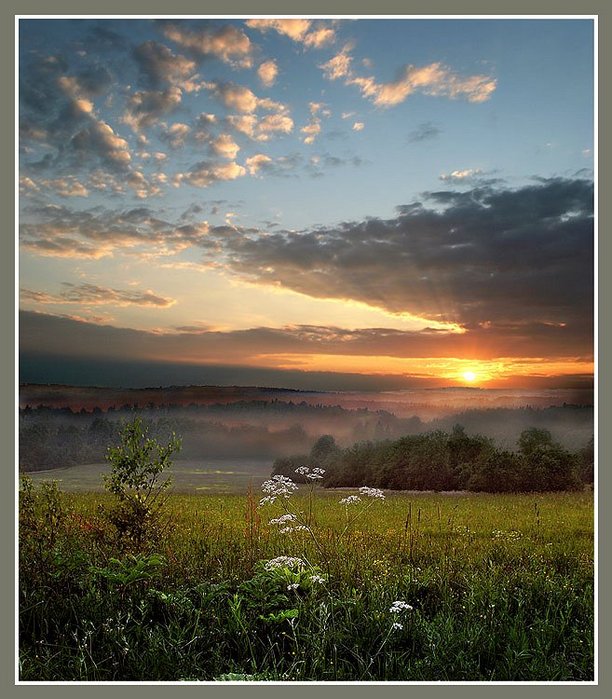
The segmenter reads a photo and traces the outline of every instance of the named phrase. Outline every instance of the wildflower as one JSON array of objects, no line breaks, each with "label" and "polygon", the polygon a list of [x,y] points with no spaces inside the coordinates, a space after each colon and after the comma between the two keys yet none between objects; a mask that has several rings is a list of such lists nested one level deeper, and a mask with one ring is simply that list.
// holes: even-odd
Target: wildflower
[{"label": "wildflower", "polygon": [[287,591],[292,591],[296,590],[299,586],[299,583],[294,583],[287,585]]},{"label": "wildflower", "polygon": [[400,600],[394,602],[389,610],[391,613],[398,614],[404,611],[412,611],[413,607],[405,602]]},{"label": "wildflower", "polygon": [[305,476],[308,480],[315,480],[322,479],[325,472],[325,470],[317,467],[311,469],[307,466],[301,466],[295,469],[295,471],[297,474]]},{"label": "wildflower", "polygon": [[359,489],[361,495],[373,498],[384,500],[385,498],[383,491],[381,489],[369,487],[368,486],[364,486]]},{"label": "wildflower", "polygon": [[297,518],[295,514],[288,513],[280,516],[280,517],[269,520],[269,524],[284,524],[290,521],[295,521]]},{"label": "wildflower", "polygon": [[322,576],[315,574],[314,574],[309,577],[311,583],[324,584],[325,580]]},{"label": "wildflower", "polygon": [[302,531],[308,531],[308,527],[304,525],[300,525],[296,526],[288,526],[282,527],[279,531],[279,533],[284,534]]},{"label": "wildflower", "polygon": [[404,625],[398,622],[394,622],[391,627],[392,630],[402,630]]},{"label": "wildflower", "polygon": [[344,505],[347,506],[361,502],[361,498],[359,496],[355,495],[350,495],[340,500],[339,503]]},{"label": "wildflower", "polygon": [[275,569],[284,567],[291,568],[301,568],[305,565],[301,558],[286,556],[279,556],[279,557],[269,560],[265,564],[265,570],[270,571]]},{"label": "wildflower", "polygon": [[289,498],[298,487],[290,478],[280,475],[275,475],[269,480],[265,481],[262,485],[262,491],[267,495],[260,500],[260,505],[274,502],[277,497]]}]

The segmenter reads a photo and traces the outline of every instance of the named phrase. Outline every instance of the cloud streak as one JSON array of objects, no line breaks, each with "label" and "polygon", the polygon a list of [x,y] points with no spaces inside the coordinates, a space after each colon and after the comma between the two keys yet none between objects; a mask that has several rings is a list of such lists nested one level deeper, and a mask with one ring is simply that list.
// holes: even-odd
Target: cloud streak
[{"label": "cloud streak", "polygon": [[497,87],[497,79],[484,75],[462,76],[440,62],[436,62],[423,66],[405,65],[398,72],[396,79],[386,83],[377,81],[373,76],[361,76],[356,74],[352,67],[351,45],[346,45],[342,50],[328,61],[320,66],[326,78],[330,80],[342,80],[346,86],[357,86],[362,95],[376,106],[385,108],[395,106],[403,102],[412,94],[421,93],[430,96],[454,99],[463,98],[475,103],[488,101]]},{"label": "cloud streak", "polygon": [[109,305],[120,307],[131,306],[149,306],[159,308],[168,308],[177,302],[173,299],[162,297],[149,290],[145,291],[136,291],[104,287],[87,283],[75,284],[64,282],[62,291],[56,295],[23,288],[20,293],[22,300],[34,302],[38,304],[76,304],[88,306]]}]

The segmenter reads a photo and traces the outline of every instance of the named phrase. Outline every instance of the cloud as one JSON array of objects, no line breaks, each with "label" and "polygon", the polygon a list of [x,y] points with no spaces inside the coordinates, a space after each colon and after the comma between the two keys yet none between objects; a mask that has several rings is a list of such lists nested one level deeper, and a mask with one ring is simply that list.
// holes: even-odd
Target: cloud
[{"label": "cloud", "polygon": [[205,188],[219,181],[233,180],[245,175],[247,171],[244,167],[235,162],[223,163],[218,163],[206,161],[198,162],[190,171],[176,174],[173,179],[174,186],[179,186],[184,182],[196,187],[200,187]]},{"label": "cloud", "polygon": [[141,206],[123,211],[112,211],[98,207],[83,212],[62,206],[50,205],[42,207],[31,207],[23,212],[20,227],[20,242],[22,250],[41,256],[80,259],[98,259],[111,256],[120,251],[142,256],[173,255],[187,248],[207,246],[209,228],[206,222],[178,225],[157,218],[149,208]]},{"label": "cloud", "polygon": [[388,220],[373,218],[305,232],[280,232],[259,236],[248,232],[226,239],[211,233],[223,250],[226,267],[249,281],[284,287],[315,297],[357,300],[394,313],[405,312],[431,320],[454,323],[470,328],[509,324],[516,328],[528,323],[564,323],[568,326],[592,325],[593,287],[593,183],[585,180],[548,179],[515,190],[481,187],[464,192],[448,190],[427,193],[422,201],[399,207],[397,217]]},{"label": "cloud", "polygon": [[162,192],[159,184],[166,183],[165,174],[161,180],[158,178],[152,182],[149,181],[142,172],[135,170],[127,175],[127,184],[133,191],[137,198],[141,199],[145,199],[152,196],[158,195]]},{"label": "cloud", "polygon": [[249,174],[253,175],[257,175],[261,170],[265,170],[271,167],[273,162],[272,158],[264,154],[257,154],[253,156],[246,159],[246,164]]},{"label": "cloud", "polygon": [[284,114],[289,111],[286,105],[272,100],[268,98],[260,98],[248,87],[231,82],[221,82],[213,81],[204,84],[226,108],[234,110],[243,114],[251,114],[260,109]]},{"label": "cloud", "polygon": [[172,361],[180,358],[181,362],[208,363],[269,365],[277,357],[290,358],[297,363],[301,357],[316,355],[352,357],[395,357],[400,359],[439,358],[477,355],[479,359],[489,359],[533,356],[572,359],[580,345],[579,340],[564,328],[535,325],[525,326],[519,334],[511,328],[492,330],[477,329],[463,334],[431,330],[405,331],[383,328],[348,329],[331,326],[291,325],[280,327],[255,327],[243,330],[222,331],[196,326],[160,333],[79,322],[72,319],[24,310],[20,314],[20,349],[22,353],[40,353],[42,348],[51,355],[61,356],[65,361],[74,357],[116,359]]},{"label": "cloud", "polygon": [[40,304],[79,304],[88,306],[109,305],[120,307],[131,306],[151,306],[159,308],[168,308],[176,303],[175,299],[164,298],[149,290],[145,291],[137,291],[109,288],[86,283],[76,284],[62,282],[64,289],[57,295],[25,289],[21,289],[20,294],[22,300],[34,302]]},{"label": "cloud", "polygon": [[121,121],[131,127],[135,133],[157,124],[162,117],[175,111],[182,101],[182,92],[180,88],[173,86],[163,90],[137,91],[129,97],[126,103],[126,109]]},{"label": "cloud", "polygon": [[278,66],[274,60],[269,60],[262,63],[258,68],[257,73],[260,80],[265,87],[270,87],[275,84],[278,73]]},{"label": "cloud", "polygon": [[312,144],[321,132],[321,120],[319,115],[329,117],[331,114],[330,110],[322,103],[314,102],[310,102],[309,105],[311,116],[309,123],[301,129],[302,133],[306,134],[303,140],[304,144]]},{"label": "cloud", "polygon": [[154,41],[147,41],[137,46],[133,51],[133,56],[138,66],[141,77],[146,87],[156,89],[170,85],[177,86],[189,92],[197,91],[198,85],[195,73],[197,67],[196,62],[183,56],[175,54],[166,46]]},{"label": "cloud", "polygon": [[191,131],[191,127],[189,125],[179,122],[177,122],[166,128],[160,132],[159,136],[161,140],[167,142],[171,148],[175,149],[183,147],[185,143],[185,140]]},{"label": "cloud", "polygon": [[296,153],[288,156],[281,156],[274,159],[264,154],[257,154],[248,158],[245,163],[250,175],[257,176],[261,174],[285,177],[291,174],[302,162],[302,157]]},{"label": "cloud", "polygon": [[223,133],[210,142],[210,148],[213,155],[229,159],[234,161],[240,149],[240,148],[230,135]]},{"label": "cloud", "polygon": [[51,189],[61,197],[73,197],[77,196],[82,197],[86,197],[90,194],[86,187],[73,176],[66,176],[64,177],[40,181],[41,185]]},{"label": "cloud", "polygon": [[209,28],[199,29],[191,29],[182,23],[165,24],[162,30],[166,38],[178,44],[195,55],[201,57],[214,57],[234,67],[241,68],[248,68],[252,67],[253,46],[249,38],[243,31],[232,25],[225,25],[216,29]]},{"label": "cloud", "polygon": [[446,182],[460,182],[473,179],[474,177],[484,174],[482,170],[478,168],[468,168],[460,170],[455,170],[447,174],[442,174],[439,179]]},{"label": "cloud", "polygon": [[302,133],[306,134],[303,140],[304,144],[312,144],[321,131],[321,123],[319,118],[313,117],[308,124],[301,129]]},{"label": "cloud", "polygon": [[365,125],[363,122],[355,122],[352,127],[353,130],[356,131],[360,131],[364,129]]},{"label": "cloud", "polygon": [[351,69],[352,58],[350,52],[353,48],[351,44],[346,44],[339,53],[334,56],[325,63],[320,66],[323,71],[325,77],[330,80],[336,80],[350,77],[352,72]]},{"label": "cloud", "polygon": [[315,24],[312,20],[300,18],[290,19],[250,19],[245,22],[249,28],[256,29],[262,32],[266,32],[272,30],[293,40],[309,48],[321,48],[331,43],[335,40],[335,31],[330,27],[321,22]]},{"label": "cloud", "polygon": [[294,127],[294,123],[292,119],[288,114],[282,112],[275,114],[269,114],[260,118],[253,114],[235,115],[229,115],[225,120],[228,126],[238,132],[243,134],[256,141],[263,142],[269,141],[275,135],[291,133]]},{"label": "cloud", "polygon": [[380,107],[390,107],[402,103],[412,94],[418,92],[431,96],[447,97],[451,99],[463,98],[476,103],[488,100],[496,89],[497,79],[485,75],[461,76],[440,62],[436,62],[423,66],[404,65],[399,71],[396,80],[386,83],[381,83],[371,76],[360,76],[355,74],[352,68],[351,46],[347,45],[331,59],[320,66],[326,78],[330,80],[343,80],[346,85],[356,85],[364,97]]},{"label": "cloud", "polygon": [[408,138],[409,142],[420,142],[437,138],[442,132],[440,128],[431,122],[423,122],[417,126],[414,130],[409,133]]},{"label": "cloud", "polygon": [[71,151],[84,161],[90,161],[92,156],[97,158],[113,169],[126,169],[131,161],[128,142],[114,132],[111,126],[103,121],[97,120],[92,120],[89,125],[81,130],[72,137],[69,144]]}]

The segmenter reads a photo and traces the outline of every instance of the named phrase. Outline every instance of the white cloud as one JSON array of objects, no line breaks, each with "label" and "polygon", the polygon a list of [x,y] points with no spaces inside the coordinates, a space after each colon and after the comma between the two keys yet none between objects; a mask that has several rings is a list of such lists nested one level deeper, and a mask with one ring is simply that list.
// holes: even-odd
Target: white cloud
[{"label": "white cloud", "polygon": [[289,19],[251,19],[246,21],[247,27],[264,32],[272,30],[310,48],[320,48],[335,41],[335,32],[333,29],[321,22],[314,24],[312,20],[301,18]]},{"label": "white cloud", "polygon": [[201,56],[213,56],[234,67],[243,68],[252,68],[252,58],[253,46],[249,38],[243,31],[232,25],[227,25],[215,30],[206,29],[202,30],[192,30],[183,25],[169,24],[163,27],[163,33],[167,38],[192,52]]},{"label": "white cloud", "polygon": [[264,86],[269,87],[273,86],[276,80],[278,73],[278,66],[274,60],[268,60],[260,65],[257,71],[258,76]]},{"label": "white cloud", "polygon": [[439,179],[443,181],[459,181],[466,180],[483,173],[482,169],[476,168],[467,168],[460,170],[455,170],[447,174],[442,174]]},{"label": "white cloud", "polygon": [[210,148],[213,154],[231,160],[235,159],[240,149],[238,145],[229,134],[221,134],[210,143]]}]

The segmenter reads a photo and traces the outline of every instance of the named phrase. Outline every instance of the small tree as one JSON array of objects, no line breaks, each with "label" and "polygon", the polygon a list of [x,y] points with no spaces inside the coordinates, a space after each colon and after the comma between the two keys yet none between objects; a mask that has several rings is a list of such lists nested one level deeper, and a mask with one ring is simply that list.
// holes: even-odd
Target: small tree
[{"label": "small tree", "polygon": [[167,497],[167,492],[171,484],[171,478],[161,475],[172,465],[171,456],[181,449],[181,443],[174,433],[166,445],[160,444],[156,439],[149,437],[147,428],[139,417],[125,424],[120,434],[120,446],[108,447],[106,459],[111,465],[111,474],[104,476],[105,488],[118,497],[118,505],[111,513],[111,520],[118,530],[120,536],[140,548],[147,539],[157,539],[161,531],[161,512]]}]

